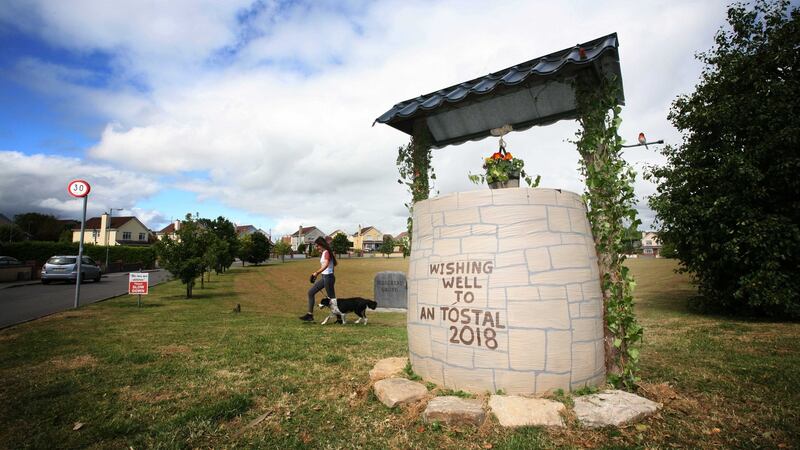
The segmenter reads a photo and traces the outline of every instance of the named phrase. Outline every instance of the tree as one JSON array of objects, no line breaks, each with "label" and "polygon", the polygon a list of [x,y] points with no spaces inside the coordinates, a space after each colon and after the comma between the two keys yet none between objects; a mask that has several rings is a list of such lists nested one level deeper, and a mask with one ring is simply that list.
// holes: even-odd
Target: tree
[{"label": "tree", "polygon": [[641,253],[642,232],[638,230],[636,226],[630,226],[624,233],[624,253],[630,255]]},{"label": "tree", "polygon": [[282,261],[285,261],[285,255],[289,254],[292,250],[290,244],[284,240],[280,240],[274,244],[274,250],[275,254],[280,256]]},{"label": "tree", "polygon": [[252,235],[245,235],[238,239],[238,257],[242,262],[243,266],[252,259],[253,251],[253,244]]},{"label": "tree", "polygon": [[[215,253],[217,258],[210,267],[214,269],[218,274],[223,272],[229,268],[233,263],[238,253],[239,239],[234,224],[224,217],[220,216],[216,220],[204,219],[199,219],[198,223],[205,228],[213,233],[218,238],[227,244],[227,251],[218,251]],[[216,250],[221,250],[223,246],[219,246]]]},{"label": "tree", "polygon": [[259,232],[256,232],[250,235],[250,238],[252,245],[248,261],[256,265],[267,260],[269,257],[271,248],[268,238],[263,234]]},{"label": "tree", "polygon": [[[210,282],[210,275],[212,268],[218,275],[224,271],[223,267],[224,263],[230,258],[230,251],[228,242],[220,238],[212,232],[207,232],[207,238],[209,238],[203,258],[205,269],[208,273],[208,278]],[[203,286],[201,283],[201,289]]]},{"label": "tree", "polygon": [[305,254],[307,248],[307,244],[303,243],[300,243],[297,248],[298,253],[303,254]]},{"label": "tree", "polygon": [[334,237],[331,243],[332,250],[337,254],[341,255],[347,252],[350,246],[350,243],[345,234],[341,233],[337,233]]},{"label": "tree", "polygon": [[701,300],[698,306],[706,310],[722,310],[734,313],[800,317],[800,204],[800,98],[800,11],[787,3],[759,0],[750,11],[740,3],[728,8],[728,25],[717,31],[714,48],[697,56],[705,65],[700,82],[692,94],[677,97],[668,118],[683,134],[683,142],[677,147],[668,146],[662,152],[667,159],[666,165],[652,169],[650,176],[659,181],[657,193],[649,199],[661,227],[659,237],[665,245],[671,245],[680,261],[681,270],[692,273],[697,279]]},{"label": "tree", "polygon": [[13,223],[9,224],[4,224],[0,225],[0,241],[10,242],[9,243],[17,241],[22,241],[26,239],[26,236],[24,232],[18,225]]},{"label": "tree", "polygon": [[404,258],[410,256],[410,240],[408,235],[405,235],[407,236],[403,236],[398,242],[399,247],[400,245],[400,250],[402,253]]},{"label": "tree", "polygon": [[176,231],[177,238],[173,240],[166,236],[154,245],[161,266],[186,285],[186,298],[192,298],[192,291],[197,277],[202,275],[205,267],[204,259],[206,242],[203,229],[192,218],[191,214],[187,214],[186,219],[181,225],[180,229]]},{"label": "tree", "polygon": [[66,226],[54,216],[40,213],[30,212],[17,215],[14,218],[14,223],[19,226],[22,230],[30,235],[30,239],[42,241],[58,241],[61,234]]},{"label": "tree", "polygon": [[395,244],[392,236],[388,235],[383,235],[383,241],[380,247],[379,246],[379,251],[383,254],[388,258],[391,253],[393,253]]}]

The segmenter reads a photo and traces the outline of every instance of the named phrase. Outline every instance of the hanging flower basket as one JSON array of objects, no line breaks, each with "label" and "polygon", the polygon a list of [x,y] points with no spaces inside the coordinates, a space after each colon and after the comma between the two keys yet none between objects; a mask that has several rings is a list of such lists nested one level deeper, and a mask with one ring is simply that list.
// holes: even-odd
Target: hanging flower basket
[{"label": "hanging flower basket", "polygon": [[493,183],[489,183],[488,185],[490,189],[497,189],[512,188],[519,187],[519,174],[514,178],[509,178],[509,180],[504,182],[498,181]]},{"label": "hanging flower basket", "polygon": [[521,177],[531,187],[537,187],[541,177],[537,175],[534,180],[523,171],[524,161],[515,157],[509,152],[505,151],[505,144],[501,137],[500,144],[500,149],[489,157],[485,158],[483,166],[485,173],[480,175],[470,174],[468,176],[471,181],[477,184],[485,183],[489,185],[490,189],[498,189],[519,187]]}]

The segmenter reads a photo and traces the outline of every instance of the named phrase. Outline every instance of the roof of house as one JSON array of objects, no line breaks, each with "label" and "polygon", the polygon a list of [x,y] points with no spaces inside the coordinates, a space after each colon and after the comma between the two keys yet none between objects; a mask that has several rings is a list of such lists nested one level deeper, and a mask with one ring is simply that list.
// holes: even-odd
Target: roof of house
[{"label": "roof of house", "polygon": [[[302,234],[305,235],[310,233],[314,230],[316,230],[323,234],[317,227],[313,226],[309,227],[303,227],[302,230]],[[299,230],[290,235],[293,237],[299,237],[300,230]]]},{"label": "roof of house", "polygon": [[157,233],[162,234],[171,234],[175,232],[175,224],[176,223],[172,222]]},{"label": "roof of house", "polygon": [[376,232],[380,233],[380,231],[376,228],[373,226],[362,227],[358,232],[357,232],[352,236],[357,236],[360,234],[362,235],[368,232],[369,232],[370,229],[374,229]]},{"label": "roof of house", "polygon": [[[109,229],[115,229],[119,228],[127,223],[132,220],[139,220],[132,216],[120,216],[118,217],[112,217]],[[101,217],[94,217],[87,220],[85,226],[86,229],[101,229]],[[73,228],[74,231],[80,231],[81,227],[77,226],[78,227]]]},{"label": "roof of house", "polygon": [[399,233],[398,235],[394,237],[395,240],[399,240],[404,238],[408,236],[408,232],[406,231]]},{"label": "roof of house", "polygon": [[71,219],[58,219],[58,222],[62,224],[65,227],[73,227],[77,225],[77,226],[81,225],[79,220]]},{"label": "roof of house", "polygon": [[471,140],[479,140],[489,136],[492,129],[512,124],[514,130],[524,130],[536,125],[546,125],[560,120],[577,118],[577,113],[574,98],[574,90],[565,80],[585,71],[598,80],[597,74],[612,75],[620,86],[618,102],[624,104],[618,49],[619,44],[617,34],[613,33],[608,35],[527,61],[486,75],[398,103],[376,119],[374,123],[385,123],[407,134],[413,134],[414,123],[419,120],[430,133],[432,146],[438,148]]},{"label": "roof of house", "polygon": [[239,234],[251,234],[257,231],[259,231],[255,226],[251,225],[242,225],[240,226],[236,226],[236,233]]}]

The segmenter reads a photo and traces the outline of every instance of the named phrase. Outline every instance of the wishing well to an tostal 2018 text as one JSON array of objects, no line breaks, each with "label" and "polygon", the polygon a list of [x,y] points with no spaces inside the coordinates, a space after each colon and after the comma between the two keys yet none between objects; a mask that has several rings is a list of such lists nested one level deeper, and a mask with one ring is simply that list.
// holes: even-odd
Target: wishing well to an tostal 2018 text
[{"label": "wishing well to an tostal 2018 text", "polygon": [[[473,303],[475,299],[475,289],[486,289],[485,277],[494,271],[494,263],[490,260],[481,261],[457,261],[429,264],[429,275],[441,276],[442,288],[446,291],[452,291],[453,296],[451,306],[438,306],[442,321],[454,324],[449,326],[449,343],[483,347],[493,350],[497,349],[498,345],[496,338],[498,329],[505,329],[500,311],[486,311],[478,308],[452,306],[463,302],[469,304]],[[421,306],[419,310],[419,319],[425,321],[435,321],[437,308]]]}]

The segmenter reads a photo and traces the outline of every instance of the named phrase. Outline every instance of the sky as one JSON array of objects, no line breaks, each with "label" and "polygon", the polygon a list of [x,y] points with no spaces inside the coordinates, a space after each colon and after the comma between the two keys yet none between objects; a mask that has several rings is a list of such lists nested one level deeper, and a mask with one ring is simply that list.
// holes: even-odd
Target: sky
[{"label": "sky", "polygon": [[[251,224],[277,236],[296,231],[299,226],[316,226],[326,233],[339,229],[354,233],[358,226],[372,226],[392,235],[405,231],[409,193],[397,182],[396,149],[408,142],[408,135],[372,121],[397,103],[614,32],[618,33],[625,96],[620,133],[627,143],[635,143],[639,132],[673,145],[681,143],[681,135],[666,119],[675,97],[693,92],[703,67],[693,55],[712,48],[714,35],[725,22],[725,1],[416,1],[131,0],[4,0],[0,15],[0,209],[6,217],[32,211],[80,219],[82,202],[69,196],[66,187],[71,179],[86,179],[93,188],[88,200],[88,218],[114,208],[114,215],[135,215],[154,231],[189,213],[210,218],[223,216],[240,225]],[[574,120],[506,135],[507,149],[524,160],[527,172],[542,175],[540,186],[582,192],[585,187],[578,171],[578,153],[571,142],[579,127]],[[481,172],[482,159],[497,150],[496,137],[434,150],[435,194],[487,188],[470,183],[466,175]],[[640,176],[647,165],[665,162],[653,146],[627,149],[624,157],[639,172],[635,186],[642,229],[653,228],[653,215],[646,202],[656,187]]]}]

